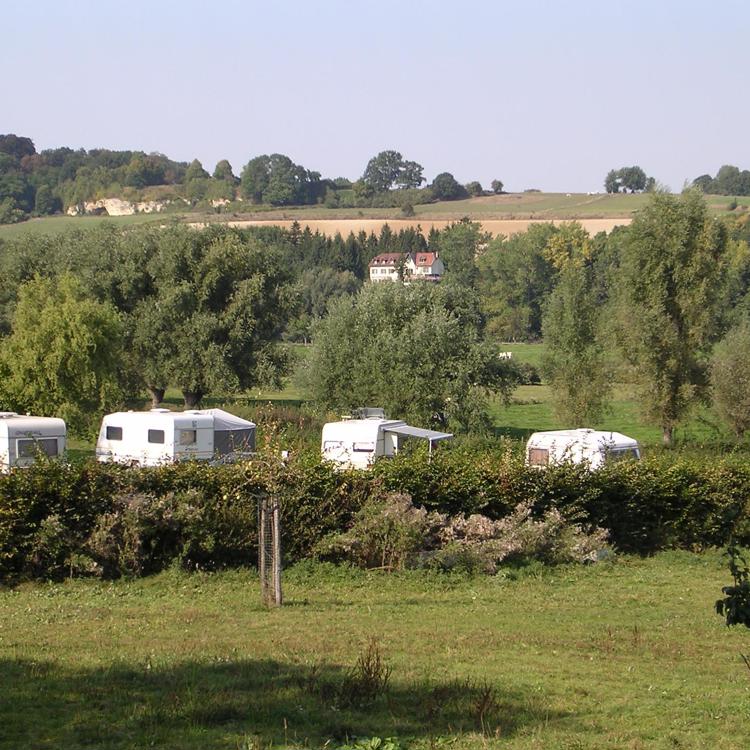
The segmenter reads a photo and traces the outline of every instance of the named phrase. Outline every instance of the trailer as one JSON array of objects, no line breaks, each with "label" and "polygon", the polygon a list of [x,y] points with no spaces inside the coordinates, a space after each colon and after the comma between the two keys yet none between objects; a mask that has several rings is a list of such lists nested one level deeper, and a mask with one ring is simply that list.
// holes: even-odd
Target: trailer
[{"label": "trailer", "polygon": [[411,438],[427,440],[431,457],[434,445],[440,441],[452,438],[452,434],[419,428],[408,425],[404,421],[387,419],[382,416],[367,416],[359,419],[345,419],[341,421],[328,423],[323,426],[321,448],[323,460],[329,461],[342,470],[351,468],[367,470],[378,457],[392,457],[400,450],[402,440]]},{"label": "trailer", "polygon": [[176,413],[162,407],[146,411],[133,411],[112,413],[104,416],[96,445],[96,459],[104,463],[113,462],[138,466],[154,466],[188,460],[232,460],[249,456],[255,449],[256,424],[219,409],[191,410]]},{"label": "trailer", "polygon": [[611,431],[598,431],[586,428],[579,429],[537,432],[532,434],[527,442],[525,461],[527,466],[539,468],[567,463],[586,463],[592,469],[597,469],[611,462],[626,459],[640,460],[640,446],[636,440],[620,433]]},{"label": "trailer", "polygon": [[14,412],[0,412],[0,472],[5,473],[14,467],[27,467],[33,464],[39,456],[58,458],[64,454],[66,442],[66,423],[60,418],[20,415]]}]

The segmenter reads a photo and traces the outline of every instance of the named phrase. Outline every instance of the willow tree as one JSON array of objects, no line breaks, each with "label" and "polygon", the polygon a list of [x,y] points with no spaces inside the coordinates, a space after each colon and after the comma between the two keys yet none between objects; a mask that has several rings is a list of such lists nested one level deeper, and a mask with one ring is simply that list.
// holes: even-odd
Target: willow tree
[{"label": "willow tree", "polygon": [[59,280],[36,278],[21,286],[9,336],[3,340],[0,349],[0,407],[47,416],[61,416],[74,431],[79,433],[91,430],[105,412],[118,405],[122,396],[119,373],[122,369],[122,327],[120,316],[111,304],[98,301],[87,296],[81,283],[72,275],[64,275]]},{"label": "willow tree", "polygon": [[706,395],[708,382],[708,360],[717,332],[729,236],[723,223],[710,216],[707,204],[699,192],[690,190],[678,197],[662,193],[654,194],[647,206],[637,214],[630,227],[623,247],[619,271],[615,277],[617,301],[617,327],[620,346],[640,388],[640,400],[646,417],[662,428],[663,444],[672,445],[676,425],[683,419],[689,409]]}]

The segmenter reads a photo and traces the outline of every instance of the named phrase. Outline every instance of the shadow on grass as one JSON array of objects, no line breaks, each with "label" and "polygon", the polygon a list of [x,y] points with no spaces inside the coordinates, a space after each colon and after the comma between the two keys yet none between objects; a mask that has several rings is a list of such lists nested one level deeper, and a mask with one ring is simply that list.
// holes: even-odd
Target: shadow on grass
[{"label": "shadow on grass", "polygon": [[401,683],[392,679],[385,691],[374,696],[362,691],[352,671],[337,666],[293,664],[270,661],[187,662],[173,667],[162,667],[149,661],[137,667],[118,664],[106,668],[70,669],[49,661],[0,660],[0,748],[113,748],[158,747],[183,748],[300,746],[336,748],[355,737],[397,736],[406,744],[411,739],[447,737],[473,732],[506,737],[522,729],[562,718],[541,704],[538,695],[507,692],[502,686],[464,681]]}]

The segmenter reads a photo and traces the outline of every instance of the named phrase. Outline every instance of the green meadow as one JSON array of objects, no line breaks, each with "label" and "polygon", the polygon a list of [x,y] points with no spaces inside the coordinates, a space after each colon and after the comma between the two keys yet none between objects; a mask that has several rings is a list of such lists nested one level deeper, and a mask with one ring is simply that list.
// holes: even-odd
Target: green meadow
[{"label": "green meadow", "polygon": [[258,584],[252,571],[188,574],[172,571],[140,580],[108,582],[79,580],[0,591],[0,748],[201,748],[385,748],[371,738],[394,738],[391,748],[592,748],[746,749],[750,714],[750,673],[739,655],[750,650],[750,634],[727,628],[712,608],[729,576],[720,554],[663,553],[649,559],[623,557],[590,566],[524,569],[492,577],[468,578],[419,572],[390,574],[304,563],[284,573],[285,606],[270,611],[260,607]]}]

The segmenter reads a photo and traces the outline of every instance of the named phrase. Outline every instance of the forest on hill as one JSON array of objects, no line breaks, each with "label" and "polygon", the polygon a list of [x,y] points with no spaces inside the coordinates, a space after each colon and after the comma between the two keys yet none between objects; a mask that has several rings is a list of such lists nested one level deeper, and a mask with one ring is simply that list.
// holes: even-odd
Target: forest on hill
[{"label": "forest on hill", "polygon": [[[134,210],[151,211],[173,210],[178,211],[238,209],[249,206],[283,207],[290,206],[319,206],[331,209],[365,209],[400,208],[404,216],[412,216],[417,205],[504,193],[504,182],[496,177],[487,187],[474,180],[462,184],[448,171],[439,172],[428,184],[422,165],[393,150],[383,150],[368,160],[359,179],[322,177],[321,173],[296,163],[288,156],[280,153],[256,155],[236,171],[227,159],[220,160],[210,173],[197,158],[189,162],[175,161],[162,154],[128,150],[55,148],[38,151],[30,137],[8,134],[0,135],[0,225],[66,212],[78,214],[103,210],[94,202],[114,198],[134,204]],[[714,176],[702,175],[693,184],[707,194],[750,196],[750,171],[726,164]],[[609,171],[602,183],[607,192],[641,192],[655,189],[657,183],[637,165]]]}]

